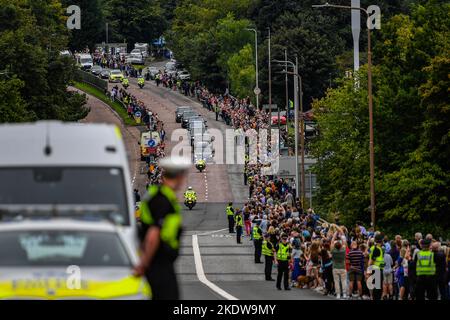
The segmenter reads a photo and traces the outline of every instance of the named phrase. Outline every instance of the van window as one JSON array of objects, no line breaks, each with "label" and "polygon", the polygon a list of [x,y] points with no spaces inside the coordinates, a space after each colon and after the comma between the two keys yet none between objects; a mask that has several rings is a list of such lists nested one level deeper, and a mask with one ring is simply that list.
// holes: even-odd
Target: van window
[{"label": "van window", "polygon": [[[90,207],[95,206],[110,208],[117,222],[127,226],[131,223],[127,207],[127,199],[123,171],[118,168],[75,168],[43,167],[41,168],[10,168],[0,169],[0,210],[4,210],[10,205],[33,205],[37,206],[50,205],[56,208],[60,205],[74,205]],[[97,213],[90,208],[85,214],[95,217]]]}]

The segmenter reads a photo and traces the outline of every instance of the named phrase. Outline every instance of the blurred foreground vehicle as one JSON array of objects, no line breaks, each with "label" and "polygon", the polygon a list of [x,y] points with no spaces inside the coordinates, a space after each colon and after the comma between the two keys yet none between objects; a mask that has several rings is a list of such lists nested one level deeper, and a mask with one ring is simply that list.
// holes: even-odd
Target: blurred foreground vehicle
[{"label": "blurred foreground vehicle", "polygon": [[128,242],[137,244],[136,225],[134,215],[134,205],[127,157],[120,130],[115,126],[103,124],[81,124],[50,121],[30,124],[16,124],[0,125],[0,148],[2,152],[0,158],[0,218],[6,215],[19,217],[24,213],[30,212],[41,215],[46,212],[54,217],[64,216],[79,219],[91,219],[106,218],[121,226],[121,230]]},{"label": "blurred foreground vehicle", "polygon": [[[107,221],[88,222],[62,219],[36,220],[37,212],[27,211],[28,215],[33,218],[20,220],[14,217],[12,222],[0,224],[0,299],[49,299],[53,300],[64,299],[150,299],[150,289],[144,278],[135,277],[131,274],[133,266],[138,262],[135,248],[122,237],[118,227]],[[11,215],[6,212],[5,220]]]}]

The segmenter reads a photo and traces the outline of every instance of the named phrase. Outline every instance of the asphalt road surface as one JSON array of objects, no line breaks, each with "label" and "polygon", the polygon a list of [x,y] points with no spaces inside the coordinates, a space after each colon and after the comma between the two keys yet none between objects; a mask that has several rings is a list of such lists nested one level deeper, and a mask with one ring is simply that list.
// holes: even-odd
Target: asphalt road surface
[{"label": "asphalt road surface", "polygon": [[[247,200],[248,188],[243,185],[242,166],[232,164],[230,165],[209,165],[205,173],[198,173],[194,168],[189,172],[187,184],[193,186],[198,194],[199,202],[193,211],[183,210],[184,218],[181,254],[176,264],[182,299],[199,300],[232,299],[261,300],[291,300],[324,299],[322,295],[309,290],[277,291],[274,282],[264,282],[263,264],[257,265],[253,264],[253,245],[246,236],[243,240],[243,244],[237,245],[234,235],[228,234],[225,207],[230,200],[239,205]],[[224,123],[215,121],[215,116],[193,100],[171,90],[155,86],[153,82],[147,82],[144,89],[139,89],[133,78],[129,91],[158,114],[164,123],[169,140],[173,131],[181,127],[175,121],[174,112],[177,106],[189,105],[193,107],[208,120],[208,127],[224,131],[227,127]],[[146,177],[142,172],[143,163],[140,162],[139,149],[137,144],[139,137],[139,128],[124,126],[119,117],[104,103],[93,97],[89,97],[88,104],[92,110],[84,122],[114,123],[120,127],[124,136],[134,186],[142,191],[145,189]],[[168,143],[169,152],[179,141]],[[182,190],[179,194],[181,199]]]}]

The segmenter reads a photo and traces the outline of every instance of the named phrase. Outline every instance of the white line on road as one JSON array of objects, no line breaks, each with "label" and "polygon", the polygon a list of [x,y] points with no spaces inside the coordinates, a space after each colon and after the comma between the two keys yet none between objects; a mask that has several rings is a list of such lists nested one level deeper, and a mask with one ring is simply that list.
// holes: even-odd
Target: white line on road
[{"label": "white line on road", "polygon": [[194,259],[196,271],[197,276],[200,282],[201,282],[208,287],[213,291],[218,294],[224,298],[228,300],[240,300],[235,297],[208,280],[205,275],[202,262],[199,246],[198,241],[198,235],[192,235],[192,243],[194,255]]}]

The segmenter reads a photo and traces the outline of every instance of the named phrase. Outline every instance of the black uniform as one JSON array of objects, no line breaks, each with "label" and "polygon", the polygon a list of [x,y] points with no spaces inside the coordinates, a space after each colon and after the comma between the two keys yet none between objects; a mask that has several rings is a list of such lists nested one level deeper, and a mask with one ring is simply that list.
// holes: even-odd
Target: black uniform
[{"label": "black uniform", "polygon": [[[150,265],[145,274],[152,290],[153,300],[179,300],[179,291],[174,267],[174,263],[179,254],[179,247],[173,247],[161,240],[160,244]],[[150,227],[157,227],[161,229],[165,228],[164,223],[167,215],[175,212],[179,212],[174,203],[169,200],[165,195],[159,192],[149,200],[144,197],[143,208],[147,207],[151,213],[152,221],[147,224],[143,222],[139,229],[139,236],[142,242],[145,240],[146,233]],[[176,226],[178,229],[176,237],[179,242],[181,234],[181,226]]]}]

